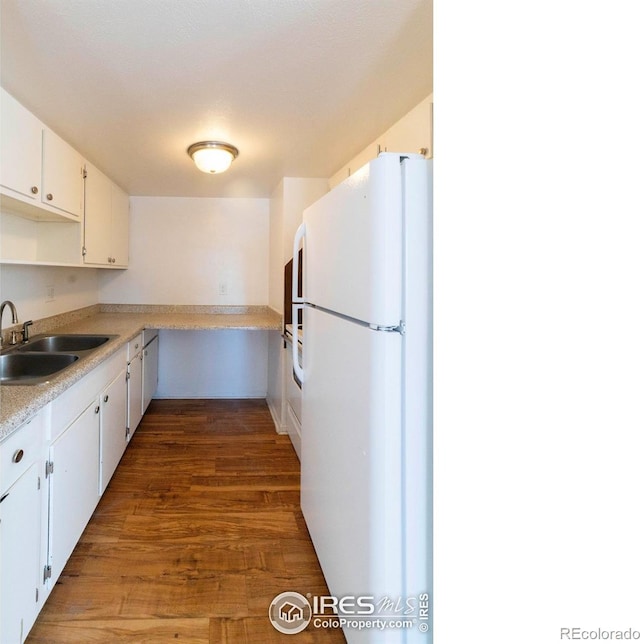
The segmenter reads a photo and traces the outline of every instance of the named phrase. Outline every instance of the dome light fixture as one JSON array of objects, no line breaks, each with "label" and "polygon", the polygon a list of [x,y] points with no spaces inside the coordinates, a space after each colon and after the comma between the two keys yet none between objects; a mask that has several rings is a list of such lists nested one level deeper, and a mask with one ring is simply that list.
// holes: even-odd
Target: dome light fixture
[{"label": "dome light fixture", "polygon": [[238,156],[239,152],[237,148],[229,144],[216,141],[204,141],[195,143],[189,146],[187,152],[197,166],[199,170],[206,173],[217,174],[224,172],[229,168],[233,160]]}]

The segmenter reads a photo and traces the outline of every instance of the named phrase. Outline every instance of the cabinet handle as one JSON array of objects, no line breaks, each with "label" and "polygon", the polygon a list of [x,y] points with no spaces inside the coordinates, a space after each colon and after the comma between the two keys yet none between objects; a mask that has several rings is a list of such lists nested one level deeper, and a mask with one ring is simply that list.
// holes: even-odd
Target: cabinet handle
[{"label": "cabinet handle", "polygon": [[19,463],[22,459],[24,455],[24,452],[21,448],[14,453],[12,460],[15,463]]},{"label": "cabinet handle", "polygon": [[109,396],[107,395],[105,395],[103,399],[103,400],[105,403],[108,402]]},{"label": "cabinet handle", "polygon": [[35,195],[36,194],[38,194],[39,190],[37,186],[32,186],[31,189],[31,193]]},{"label": "cabinet handle", "polygon": [[49,201],[53,200],[53,194],[51,193],[47,193],[46,198]]},{"label": "cabinet handle", "polygon": [[95,407],[94,411],[96,414],[99,413],[100,409],[100,406],[99,405]]}]

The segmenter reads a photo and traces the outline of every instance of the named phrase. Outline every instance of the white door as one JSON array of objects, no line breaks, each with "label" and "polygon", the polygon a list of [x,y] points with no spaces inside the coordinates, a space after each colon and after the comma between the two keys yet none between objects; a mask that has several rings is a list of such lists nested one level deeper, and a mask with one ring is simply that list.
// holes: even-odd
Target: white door
[{"label": "white door", "polygon": [[53,473],[49,475],[50,487],[50,563],[52,570],[52,584],[56,581],[88,522],[99,500],[99,406],[97,398],[54,442],[50,448],[50,460],[53,464]]},{"label": "white door", "polygon": [[106,389],[102,395],[100,406],[101,457],[100,494],[104,492],[126,448],[127,442],[127,435],[126,431],[127,423],[127,393],[126,372],[123,370]]},{"label": "white door", "polygon": [[145,347],[143,351],[143,386],[142,413],[145,412],[156,391],[158,383],[158,378],[159,340],[157,335]]},{"label": "white door", "polygon": [[402,171],[399,155],[381,155],[304,211],[303,219],[306,230],[304,241],[304,271],[303,284],[305,301],[359,320],[382,326],[396,326],[401,319],[402,305],[402,234],[403,226]]},{"label": "white door", "polygon": [[38,611],[36,592],[40,585],[42,572],[40,565],[41,514],[40,505],[40,488],[38,476],[38,467],[35,462],[2,496],[0,509],[0,642],[23,642],[37,615]]},{"label": "white door", "polygon": [[66,212],[78,218],[82,216],[84,208],[83,204],[84,200],[84,160],[79,153],[52,131],[45,129],[43,135],[43,157],[42,202]]},{"label": "white door", "polygon": [[111,254],[114,266],[127,266],[129,255],[129,196],[114,184],[112,184],[111,197]]},{"label": "white door", "polygon": [[109,265],[109,258],[111,254],[111,195],[112,185],[109,178],[92,165],[87,163],[87,174],[85,182],[85,211],[84,244],[86,251],[83,262],[91,264]]},{"label": "white door", "polygon": [[4,90],[0,90],[1,98],[1,129],[2,151],[0,158],[0,180],[2,185],[30,199],[40,201],[41,170],[42,162],[42,125],[40,121],[8,94]]},{"label": "white door", "polygon": [[130,440],[137,428],[142,417],[143,383],[142,356],[142,350],[133,357],[128,366],[128,380],[127,385],[128,399],[127,403],[128,407],[128,415],[127,426],[129,430],[128,440]]},{"label": "white door", "polygon": [[305,312],[303,405],[302,416],[301,506],[329,588],[333,595],[400,595],[402,570],[401,461],[402,457],[401,368],[402,339],[399,333],[375,331],[309,307]]}]

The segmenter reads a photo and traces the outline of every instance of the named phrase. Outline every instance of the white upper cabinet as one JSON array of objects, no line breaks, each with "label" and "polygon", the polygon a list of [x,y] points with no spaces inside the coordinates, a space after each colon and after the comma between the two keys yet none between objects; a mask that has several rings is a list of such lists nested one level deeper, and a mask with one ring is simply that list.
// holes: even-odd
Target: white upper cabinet
[{"label": "white upper cabinet", "polygon": [[111,251],[112,265],[115,267],[127,267],[129,255],[129,196],[115,184],[112,184],[111,228]]},{"label": "white upper cabinet", "polygon": [[85,194],[84,258],[85,263],[90,264],[109,265],[108,259],[110,255],[111,203],[111,180],[91,164],[87,164],[86,171]]},{"label": "white upper cabinet", "polygon": [[80,220],[83,213],[84,191],[84,167],[85,163],[83,157],[52,131],[45,129],[43,133],[43,151],[42,202],[75,217]]},{"label": "white upper cabinet", "polygon": [[3,210],[9,210],[29,219],[48,221],[81,221],[83,212],[84,188],[84,160],[81,155],[47,127],[5,91],[1,90],[1,144],[0,189],[3,195]]},{"label": "white upper cabinet", "polygon": [[129,208],[129,197],[105,175],[91,164],[86,163],[85,195],[84,261],[84,263],[91,265],[122,268],[128,266]]},{"label": "white upper cabinet", "polygon": [[0,156],[0,180],[2,187],[6,189],[6,194],[13,194],[39,203],[41,199],[42,132],[44,127],[37,118],[25,109],[4,90],[1,90],[1,135],[0,142],[2,149]]}]

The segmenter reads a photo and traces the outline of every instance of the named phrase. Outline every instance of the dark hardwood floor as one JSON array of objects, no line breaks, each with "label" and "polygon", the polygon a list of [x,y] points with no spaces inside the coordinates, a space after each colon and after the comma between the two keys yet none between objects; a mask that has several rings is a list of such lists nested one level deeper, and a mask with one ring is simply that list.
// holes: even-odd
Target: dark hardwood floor
[{"label": "dark hardwood floor", "polygon": [[277,594],[288,591],[317,595],[329,594],[299,508],[299,464],[288,437],[277,435],[264,400],[159,400],[151,404],[98,507],[31,632],[27,643],[115,642],[156,643],[180,641],[198,643],[345,642],[340,630],[308,628],[294,637],[276,632],[268,618],[268,606]]}]

